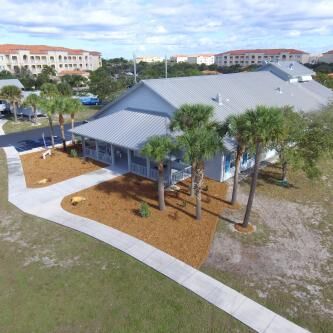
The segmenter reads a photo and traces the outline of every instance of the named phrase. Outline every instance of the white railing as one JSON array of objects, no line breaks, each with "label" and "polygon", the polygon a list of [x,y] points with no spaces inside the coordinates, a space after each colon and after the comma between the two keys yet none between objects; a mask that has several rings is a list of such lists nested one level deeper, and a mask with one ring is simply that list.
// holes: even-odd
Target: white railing
[{"label": "white railing", "polygon": [[106,162],[110,164],[112,163],[112,159],[111,155],[110,155],[106,153],[98,152],[98,160],[100,160],[104,162]]},{"label": "white railing", "polygon": [[147,170],[146,166],[140,165],[141,164],[131,163],[131,172],[132,172],[141,176],[146,177],[147,177]]},{"label": "white railing", "polygon": [[97,159],[97,157],[96,150],[91,149],[87,148],[85,148],[84,151],[84,156],[94,158],[92,159]]},{"label": "white railing", "polygon": [[96,160],[110,164],[112,163],[112,158],[109,154],[100,152],[97,153],[97,151],[93,149],[87,148],[85,148],[84,152],[84,156],[87,157],[89,157]]},{"label": "white railing", "polygon": [[171,179],[171,183],[174,184],[175,184],[190,177],[191,177],[192,166],[188,166],[181,170],[177,171],[173,173],[172,172]]}]

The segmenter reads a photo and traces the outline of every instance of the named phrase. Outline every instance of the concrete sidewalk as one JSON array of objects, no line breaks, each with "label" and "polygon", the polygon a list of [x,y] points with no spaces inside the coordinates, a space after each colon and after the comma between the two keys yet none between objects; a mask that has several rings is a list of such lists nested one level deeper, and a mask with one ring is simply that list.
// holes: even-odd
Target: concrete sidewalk
[{"label": "concrete sidewalk", "polygon": [[92,220],[74,215],[63,210],[60,204],[64,196],[113,178],[123,174],[123,170],[111,168],[98,170],[42,189],[27,189],[19,155],[13,146],[4,149],[7,156],[8,168],[8,200],[26,213],[38,216],[78,231],[82,232],[106,243],[124,252],[168,277],[193,292],[258,332],[267,333],[304,333],[309,332],[248,298],[220,282],[156,248],[136,238],[117,230]]},{"label": "concrete sidewalk", "polygon": [[5,135],[5,132],[3,130],[3,125],[8,121],[5,119],[1,119],[0,117],[0,136],[3,135]]}]

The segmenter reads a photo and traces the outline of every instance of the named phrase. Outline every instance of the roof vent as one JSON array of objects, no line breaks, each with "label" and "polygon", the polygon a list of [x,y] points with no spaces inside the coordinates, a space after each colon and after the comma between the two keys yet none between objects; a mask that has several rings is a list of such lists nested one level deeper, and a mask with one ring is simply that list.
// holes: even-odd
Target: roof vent
[{"label": "roof vent", "polygon": [[289,70],[293,70],[294,68],[294,67],[293,63],[290,63],[289,66]]},{"label": "roof vent", "polygon": [[280,94],[282,94],[283,93],[281,87],[279,87],[275,90]]},{"label": "roof vent", "polygon": [[219,105],[223,105],[222,97],[221,93],[218,93],[216,97],[216,101]]}]

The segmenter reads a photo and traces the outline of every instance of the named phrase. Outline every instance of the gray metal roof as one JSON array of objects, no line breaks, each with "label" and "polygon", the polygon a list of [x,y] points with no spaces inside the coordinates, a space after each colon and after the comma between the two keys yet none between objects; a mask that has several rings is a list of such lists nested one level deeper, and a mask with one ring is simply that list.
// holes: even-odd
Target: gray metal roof
[{"label": "gray metal roof", "polygon": [[[183,103],[202,103],[212,105],[215,109],[215,115],[217,120],[223,120],[230,115],[242,113],[247,109],[254,108],[258,105],[279,106],[291,105],[298,111],[302,111],[307,112],[316,110],[327,104],[333,100],[333,91],[313,81],[292,83],[284,80],[268,71],[260,71],[258,72],[247,72],[231,74],[208,76],[183,77],[166,79],[158,79],[144,80],[143,83],[165,100],[169,102],[175,109],[179,108]],[[216,97],[219,92],[222,98],[222,105],[217,104]]]},{"label": "gray metal roof", "polygon": [[269,67],[272,67],[284,73],[289,77],[291,78],[295,78],[301,76],[311,76],[316,74],[315,72],[303,65],[296,61],[280,61],[276,62],[270,62],[263,66],[263,67],[259,68],[259,71],[264,70],[269,70]]},{"label": "gray metal roof", "polygon": [[21,82],[17,79],[2,79],[4,80],[0,80],[0,89],[5,86],[12,85],[13,85],[21,89],[24,89],[24,87]]},{"label": "gray metal roof", "polygon": [[164,135],[169,134],[168,128],[170,120],[166,115],[150,112],[144,112],[133,109],[125,109],[100,118],[74,128],[72,132],[78,135],[96,139],[102,141],[135,150],[140,150],[149,137],[156,135]]}]

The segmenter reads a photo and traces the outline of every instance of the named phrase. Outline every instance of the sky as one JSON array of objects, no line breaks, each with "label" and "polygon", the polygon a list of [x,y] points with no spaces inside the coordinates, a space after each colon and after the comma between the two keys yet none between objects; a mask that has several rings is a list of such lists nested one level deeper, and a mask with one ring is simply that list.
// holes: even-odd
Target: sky
[{"label": "sky", "polygon": [[261,48],[296,48],[312,53],[320,53],[333,49],[333,0],[190,0],[170,0],[166,1],[144,0],[97,0],[93,1],[77,0],[72,1],[46,0],[0,0],[0,43],[27,44],[41,44],[100,51],[104,58],[122,57],[131,58],[134,51],[137,56],[146,55],[170,56],[174,54],[216,53],[234,49]]}]

